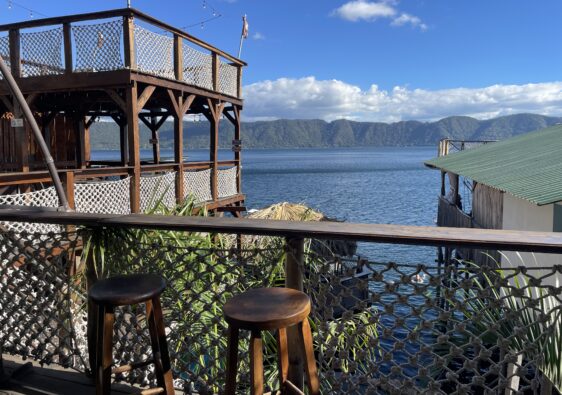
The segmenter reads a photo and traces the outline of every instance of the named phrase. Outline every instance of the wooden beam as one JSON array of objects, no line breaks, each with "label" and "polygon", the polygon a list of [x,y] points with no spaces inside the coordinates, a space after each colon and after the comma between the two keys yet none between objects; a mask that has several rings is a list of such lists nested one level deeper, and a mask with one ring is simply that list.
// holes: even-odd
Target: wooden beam
[{"label": "wooden beam", "polygon": [[130,194],[131,212],[136,213],[140,212],[140,149],[139,136],[138,113],[137,102],[138,104],[138,92],[137,83],[133,83],[131,87],[126,90],[126,101],[127,109],[126,114],[128,134],[128,143],[129,153],[128,164],[132,169],[130,173],[131,179],[131,192]]},{"label": "wooden beam", "polygon": [[10,59],[11,71],[14,78],[21,78],[21,59],[20,36],[20,29],[14,29],[9,31],[9,37]]},{"label": "wooden beam", "polygon": [[176,113],[174,117],[174,160],[177,164],[176,175],[176,200],[179,205],[184,201],[184,184],[183,175],[184,171],[183,166],[183,148],[184,144],[183,139],[183,114],[181,114],[180,109],[183,108],[183,96],[180,92],[176,99],[172,91],[168,90],[170,97],[175,106]]},{"label": "wooden beam", "polygon": [[152,95],[156,88],[155,86],[149,85],[150,86],[146,86],[139,98],[137,104],[137,108],[139,112],[143,109],[145,105]]},{"label": "wooden beam", "polygon": [[160,148],[159,139],[158,128],[156,124],[156,116],[151,116],[150,121],[150,128],[152,135],[153,155],[153,159],[155,164],[159,164],[160,162]]},{"label": "wooden beam", "polygon": [[26,97],[26,101],[29,106],[33,105],[32,104],[39,95],[39,93],[33,92],[35,93],[31,93]]},{"label": "wooden beam", "polygon": [[65,71],[66,74],[71,74],[73,71],[72,43],[71,38],[71,23],[67,22],[63,24],[64,51]]},{"label": "wooden beam", "polygon": [[124,51],[125,67],[133,70],[137,68],[135,55],[134,30],[134,21],[132,16],[124,16],[123,19],[124,47]]},{"label": "wooden beam", "polygon": [[174,113],[175,112],[175,117],[179,116],[180,112],[180,108],[178,104],[176,96],[173,90],[169,89],[167,89],[167,93],[171,103],[172,103]]},{"label": "wooden beam", "polygon": [[127,105],[125,101],[118,92],[112,89],[106,89],[104,90],[113,101],[122,111],[126,113],[127,111]]},{"label": "wooden beam", "polygon": [[220,60],[217,53],[213,51],[212,56],[212,86],[214,91],[219,91],[219,82],[220,64]]},{"label": "wooden beam", "polygon": [[176,34],[174,34],[174,68],[175,76],[176,80],[180,81],[184,81],[183,70],[183,38]]},{"label": "wooden beam", "polygon": [[74,172],[70,171],[66,171],[63,175],[62,179],[65,192],[68,203],[71,209],[75,209],[75,204],[74,183],[75,183],[74,176]]},{"label": "wooden beam", "polygon": [[[241,150],[236,150],[234,153],[234,158],[237,163],[236,165],[237,169],[237,192],[242,194],[242,165],[241,167],[242,159],[242,154]],[[234,131],[234,140],[241,140],[241,122],[240,111],[238,107],[234,106],[233,108],[234,116],[234,122],[235,120],[234,126],[235,130]]]},{"label": "wooden beam", "polygon": [[183,103],[181,107],[181,116],[185,115],[190,108],[192,104],[196,97],[195,95],[190,95],[185,98]]}]

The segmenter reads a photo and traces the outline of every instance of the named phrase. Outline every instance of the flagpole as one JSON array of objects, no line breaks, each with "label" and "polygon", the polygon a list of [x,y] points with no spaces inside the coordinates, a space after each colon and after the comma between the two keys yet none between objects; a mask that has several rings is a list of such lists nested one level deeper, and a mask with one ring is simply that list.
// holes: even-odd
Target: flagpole
[{"label": "flagpole", "polygon": [[238,55],[239,60],[241,56],[241,54],[244,38],[243,34],[242,36],[241,34],[240,41]]},{"label": "flagpole", "polygon": [[240,41],[238,54],[238,58],[240,58],[244,39],[248,37],[248,30],[247,15],[245,15],[242,17],[243,23]]}]

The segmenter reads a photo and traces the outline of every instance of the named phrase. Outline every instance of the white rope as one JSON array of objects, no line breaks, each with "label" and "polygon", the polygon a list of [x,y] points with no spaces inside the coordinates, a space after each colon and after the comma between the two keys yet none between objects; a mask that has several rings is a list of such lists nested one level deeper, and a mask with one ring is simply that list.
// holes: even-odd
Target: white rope
[{"label": "white rope", "polygon": [[122,180],[80,183],[75,183],[75,210],[78,212],[91,213],[116,214],[130,214],[130,176]]},{"label": "white rope", "polygon": [[150,176],[141,176],[140,187],[140,208],[141,212],[145,212],[154,208],[159,203],[161,203],[168,208],[172,208],[176,205],[175,192],[175,182],[176,172],[169,172],[162,175]]},{"label": "white rope", "polygon": [[196,202],[200,202],[212,200],[211,187],[210,189],[211,175],[211,168],[206,170],[198,171],[188,171],[184,172],[184,200],[190,195],[194,196]]},{"label": "white rope", "polygon": [[219,169],[218,172],[217,183],[218,181],[218,194],[220,198],[225,197],[236,195],[238,193],[237,186],[237,167],[233,167],[228,169]]},{"label": "white rope", "polygon": [[[32,192],[12,195],[0,195],[0,205],[32,206],[35,207],[59,207],[59,201],[54,187],[47,188]],[[6,229],[18,233],[24,232],[31,233],[39,233],[46,234],[50,232],[59,232],[61,228],[56,225],[48,224],[30,223],[18,222],[0,221],[0,225]]]}]

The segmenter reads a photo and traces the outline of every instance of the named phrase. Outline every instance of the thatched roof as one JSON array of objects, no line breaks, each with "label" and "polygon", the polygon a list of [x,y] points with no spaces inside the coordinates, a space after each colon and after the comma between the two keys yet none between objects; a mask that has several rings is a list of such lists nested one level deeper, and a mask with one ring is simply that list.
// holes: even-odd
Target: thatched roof
[{"label": "thatched roof", "polygon": [[[281,202],[259,210],[250,213],[246,218],[276,220],[299,221],[328,221],[337,222],[336,220],[328,218],[322,213],[304,205],[286,202]],[[335,254],[341,256],[351,256],[355,254],[357,247],[356,243],[352,241],[318,240],[313,240],[311,247],[313,251],[319,254]],[[272,241],[272,237],[256,236],[246,241],[263,247]]]}]

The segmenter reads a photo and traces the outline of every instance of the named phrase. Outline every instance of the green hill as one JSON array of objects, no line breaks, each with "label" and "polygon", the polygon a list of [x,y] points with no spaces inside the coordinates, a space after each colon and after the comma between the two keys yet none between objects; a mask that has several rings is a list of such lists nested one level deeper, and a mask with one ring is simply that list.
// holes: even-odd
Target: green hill
[{"label": "green hill", "polygon": [[[244,122],[242,126],[243,148],[290,148],[376,146],[408,146],[435,145],[441,138],[466,139],[502,139],[549,126],[562,122],[562,118],[530,114],[517,114],[483,121],[464,116],[453,116],[434,122],[405,121],[393,123],[365,122],[358,122],[347,120],[338,120],[331,122],[319,120],[284,120],[249,122]],[[91,131],[91,143],[93,149],[116,149],[119,145],[118,127],[112,122],[98,122],[93,125]],[[188,148],[206,148],[209,144],[209,124],[205,122],[184,122],[184,138]],[[220,147],[229,148],[234,132],[231,124],[225,119],[221,124],[219,139]],[[167,121],[160,130],[161,148],[173,148],[173,124]],[[141,124],[141,148],[149,148],[150,131]]]}]

